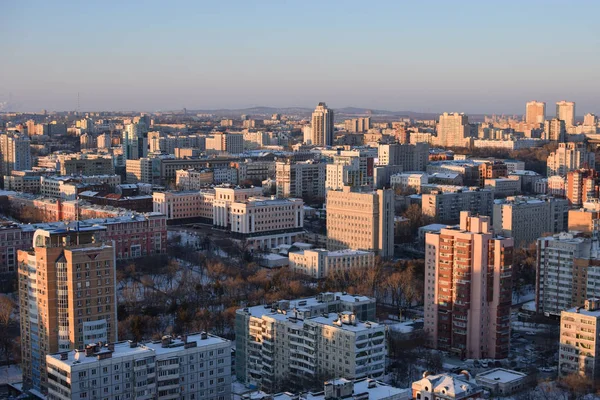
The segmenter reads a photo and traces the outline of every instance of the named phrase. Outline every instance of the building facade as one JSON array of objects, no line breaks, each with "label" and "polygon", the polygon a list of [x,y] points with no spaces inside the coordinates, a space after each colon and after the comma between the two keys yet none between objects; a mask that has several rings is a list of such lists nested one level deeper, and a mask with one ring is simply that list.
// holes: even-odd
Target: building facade
[{"label": "building facade", "polygon": [[461,212],[460,226],[444,228],[438,232],[426,233],[425,260],[425,330],[428,345],[432,348],[452,352],[466,358],[507,358],[509,350],[510,324],[510,310],[512,298],[512,264],[513,242],[511,238],[494,237],[489,217],[474,217],[468,212]]},{"label": "building facade", "polygon": [[342,191],[329,191],[327,195],[327,222],[328,250],[337,250],[348,249],[374,251],[384,258],[392,257],[394,253],[394,194],[392,190],[388,189],[366,192],[353,192],[351,187],[345,186]]},{"label": "building facade", "polygon": [[82,348],[86,344],[98,341],[117,341],[117,307],[115,285],[116,276],[114,248],[110,245],[95,242],[93,235],[97,229],[93,228],[88,230],[36,230],[33,239],[33,251],[18,251],[19,296],[21,324],[21,344],[24,387],[46,392],[48,385],[46,362],[46,354]]},{"label": "building facade", "polygon": [[493,192],[487,189],[476,189],[474,190],[463,190],[455,192],[446,192],[434,191],[431,193],[422,195],[422,214],[432,217],[436,223],[458,223],[461,211],[469,211],[474,214],[485,215],[492,215],[493,197]]},{"label": "building facade", "polygon": [[291,301],[284,299],[267,308],[263,305],[236,310],[236,377],[245,384],[255,384],[266,390],[275,391],[287,387],[286,382],[300,382],[317,379],[324,381],[334,376],[353,380],[366,377],[378,378],[384,373],[386,352],[385,327],[372,321],[375,317],[375,299],[339,293],[322,293],[316,297]]},{"label": "building facade", "polygon": [[292,270],[318,279],[326,278],[329,274],[336,273],[342,273],[354,268],[366,268],[373,267],[375,262],[374,253],[360,250],[348,250],[328,251],[324,249],[310,249],[297,252],[289,252],[289,265]]},{"label": "building facade", "polygon": [[324,102],[320,102],[312,114],[311,121],[311,125],[312,145],[321,146],[329,146],[333,145],[334,127],[334,114],[333,110],[329,109]]},{"label": "building facade", "polygon": [[105,344],[99,343],[89,345],[84,349],[48,355],[47,360],[49,383],[48,400],[64,400],[88,398],[123,400],[129,399],[192,400],[225,400],[231,398],[231,345],[229,341],[206,333],[198,333],[175,338],[167,336],[156,342],[136,343],[131,341]]}]

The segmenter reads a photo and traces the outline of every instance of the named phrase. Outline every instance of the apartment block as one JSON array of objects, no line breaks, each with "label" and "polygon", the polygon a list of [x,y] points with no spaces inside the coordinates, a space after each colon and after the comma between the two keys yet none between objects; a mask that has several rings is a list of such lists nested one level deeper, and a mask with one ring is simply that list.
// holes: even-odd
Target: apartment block
[{"label": "apartment block", "polygon": [[285,161],[276,163],[276,183],[277,197],[284,198],[288,197],[301,198],[307,200],[323,201],[325,197],[326,164],[312,161],[301,162]]},{"label": "apartment block", "polygon": [[510,322],[510,310],[512,298],[512,265],[513,239],[494,236],[489,217],[476,217],[467,212],[461,212],[460,225],[441,229],[437,232],[426,233],[425,253],[425,322],[424,327],[428,345],[432,348],[451,352],[466,358],[507,358],[509,350]]},{"label": "apartment block", "polygon": [[100,156],[81,154],[76,155],[71,155],[59,158],[60,166],[60,175],[113,175],[115,171],[114,165],[112,157],[106,156]]},{"label": "apartment block", "polygon": [[593,169],[581,169],[577,170],[567,172],[565,187],[566,197],[572,206],[580,206],[587,202],[600,197],[600,187],[599,183],[600,179],[597,172]]},{"label": "apartment block", "polygon": [[479,170],[479,185],[483,187],[485,184],[485,180],[488,179],[504,178],[508,176],[508,166],[504,162],[498,161],[491,162],[483,162],[478,166]]},{"label": "apartment block", "polygon": [[503,178],[485,179],[483,187],[492,191],[495,197],[499,197],[512,196],[520,193],[521,189],[521,183],[518,177],[511,176],[507,178]]},{"label": "apartment block", "polygon": [[30,170],[32,167],[32,160],[30,146],[31,142],[28,136],[16,133],[8,133],[4,134],[0,134],[0,175],[10,175],[14,171]]},{"label": "apartment block", "polygon": [[526,105],[526,109],[525,122],[529,124],[543,124],[545,120],[546,110],[546,106],[545,102],[539,102],[534,100],[527,103]]},{"label": "apartment block", "polygon": [[561,312],[560,329],[559,370],[559,376],[564,377],[573,374],[579,375],[588,379],[597,387],[600,381],[600,299],[596,298],[590,298],[585,301],[583,307],[575,307]]},{"label": "apartment block", "polygon": [[344,156],[341,155],[333,157],[333,163],[326,165],[326,175],[325,190],[340,190],[345,186],[365,186],[372,187],[374,182],[374,158],[366,156]]},{"label": "apartment block", "polygon": [[568,231],[578,231],[588,235],[597,234],[600,230],[600,212],[597,210],[581,208],[582,209],[574,209],[568,210]]},{"label": "apartment block", "polygon": [[513,238],[514,242],[517,246],[524,247],[534,242],[545,233],[558,233],[567,230],[569,214],[568,200],[546,196],[531,197],[523,196],[516,196],[495,200],[493,207],[493,227],[495,232],[504,236]]},{"label": "apartment block", "polygon": [[426,143],[406,144],[395,143],[391,144],[380,144],[378,147],[378,157],[380,165],[401,165],[404,171],[425,171],[429,158],[429,145]]},{"label": "apartment block", "polygon": [[311,141],[313,145],[320,146],[329,146],[333,145],[334,129],[334,112],[327,107],[326,103],[320,102],[312,114],[311,121]]},{"label": "apartment block", "polygon": [[176,171],[176,187],[180,190],[188,191],[199,190],[207,186],[212,184],[214,181],[214,173],[212,169],[206,169],[198,170],[191,169],[187,170],[180,170]]},{"label": "apartment block", "polygon": [[289,265],[292,270],[318,279],[325,278],[332,273],[342,273],[355,268],[368,268],[374,266],[374,253],[372,252],[357,250],[346,250],[330,251],[323,249],[310,249],[297,252],[289,252]]},{"label": "apartment block", "polygon": [[129,399],[192,400],[225,400],[231,398],[231,345],[229,341],[206,333],[198,333],[178,337],[164,336],[161,340],[139,344],[131,341],[104,344],[100,343],[88,345],[83,349],[59,353],[46,356],[49,381],[48,400],[65,400],[87,398],[123,400]]},{"label": "apartment block", "polygon": [[23,171],[12,171],[10,175],[4,175],[4,190],[36,194],[40,192],[40,187],[41,177],[51,173],[44,171],[40,171],[27,170]]},{"label": "apartment block", "polygon": [[399,187],[403,189],[413,189],[417,193],[421,193],[421,185],[428,185],[429,174],[422,172],[412,172],[408,171],[393,175],[390,178],[390,185],[395,188]]},{"label": "apartment block", "polygon": [[98,341],[117,341],[117,309],[115,285],[116,276],[114,248],[110,245],[96,242],[93,235],[97,228],[71,230],[37,230],[33,237],[33,251],[18,251],[19,300],[21,323],[21,345],[24,388],[47,392],[48,382],[46,363],[46,354],[83,348],[86,344]]},{"label": "apartment block", "polygon": [[547,176],[550,177],[554,175],[566,176],[569,171],[577,170],[583,168],[595,169],[595,153],[588,151],[585,144],[581,143],[559,143],[559,147],[547,157]]},{"label": "apartment block", "polygon": [[487,189],[476,189],[472,190],[460,190],[456,192],[448,192],[432,191],[431,193],[422,195],[422,214],[432,217],[435,222],[451,224],[456,223],[460,220],[460,213],[463,211],[469,211],[474,214],[485,215],[492,215],[493,202],[494,198],[492,190]]},{"label": "apartment block", "polygon": [[567,127],[571,127],[575,125],[575,103],[562,100],[556,103],[556,118],[563,121]]},{"label": "apartment block", "polygon": [[375,314],[375,300],[364,296],[354,296],[342,293],[323,293],[315,297],[296,300],[282,300],[272,305],[249,307],[236,311],[236,377],[246,384],[254,384],[266,390],[273,391],[285,388],[285,382],[294,381],[298,383],[317,378],[325,380],[340,377],[352,380],[367,377],[377,378],[383,375],[385,368],[386,345],[385,340],[385,327],[374,322]]},{"label": "apartment block", "polygon": [[573,307],[582,306],[588,295],[588,272],[594,267],[600,266],[600,261],[597,256],[597,245],[594,245],[592,239],[578,236],[574,233],[562,233],[539,238],[537,242],[536,289],[536,307],[538,313],[558,316],[563,311]]},{"label": "apartment block", "polygon": [[0,274],[12,273],[16,273],[17,269],[17,253],[19,249],[23,249],[31,245],[31,240],[22,237],[22,232],[20,227],[18,224],[10,222],[0,222]]},{"label": "apartment block", "polygon": [[326,207],[327,213],[327,222],[328,250],[352,249],[356,250],[375,251],[383,258],[392,257],[394,253],[394,192],[389,189],[365,192],[353,191],[351,187],[345,186],[342,191],[328,191]]},{"label": "apartment block", "polygon": [[456,113],[444,113],[439,117],[439,121],[437,125],[437,136],[434,140],[434,144],[437,146],[446,147],[470,147],[471,140],[470,129],[467,115]]},{"label": "apartment block", "polygon": [[222,153],[235,154],[243,153],[244,149],[244,142],[242,134],[218,133],[214,133],[206,138],[206,152]]}]

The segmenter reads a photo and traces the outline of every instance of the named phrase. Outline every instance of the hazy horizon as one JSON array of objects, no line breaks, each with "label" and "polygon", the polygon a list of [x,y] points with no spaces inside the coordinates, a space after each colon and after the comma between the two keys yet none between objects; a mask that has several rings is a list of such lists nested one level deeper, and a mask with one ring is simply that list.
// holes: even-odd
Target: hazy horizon
[{"label": "hazy horizon", "polygon": [[143,111],[240,109],[259,106],[280,108],[291,107],[313,108],[321,100],[333,108],[353,107],[422,113],[463,112],[470,114],[523,114],[527,100],[546,101],[548,115],[554,114],[554,102],[561,100],[575,101],[577,116],[600,111],[600,28],[595,20],[600,11],[600,2],[507,1],[500,4],[474,1],[409,3],[382,1],[365,7],[363,1],[286,3],[278,1],[266,1],[256,4],[239,1],[215,2],[80,2],[62,0],[54,2],[35,1],[2,5],[0,31],[6,39],[0,45],[4,58],[0,80],[0,103],[10,101],[10,111],[70,111],[78,108],[83,111],[116,110]]}]

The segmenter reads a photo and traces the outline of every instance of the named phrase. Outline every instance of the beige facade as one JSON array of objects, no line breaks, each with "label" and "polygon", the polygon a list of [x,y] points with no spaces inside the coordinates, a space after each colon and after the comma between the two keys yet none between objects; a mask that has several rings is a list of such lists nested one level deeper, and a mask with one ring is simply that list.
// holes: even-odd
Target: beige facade
[{"label": "beige facade", "polygon": [[494,237],[489,217],[475,217],[466,211],[460,213],[460,226],[443,228],[438,232],[427,233],[425,251],[425,320],[424,327],[429,347],[452,352],[466,358],[506,358],[509,352],[510,312],[512,297],[512,261],[513,239]]},{"label": "beige facade", "polygon": [[578,169],[585,168],[595,169],[595,154],[587,150],[585,144],[579,143],[559,143],[558,149],[550,154],[547,159],[547,176],[550,177],[554,175],[566,176],[568,172]]},{"label": "beige facade", "polygon": [[329,191],[327,195],[327,221],[328,249],[333,250],[352,249],[359,250],[374,251],[384,258],[392,257],[394,252],[394,195],[391,189],[368,192],[353,192],[349,186],[345,186],[342,191]]},{"label": "beige facade", "polygon": [[47,387],[46,354],[83,348],[87,343],[117,341],[117,308],[115,286],[116,273],[114,248],[110,245],[93,242],[93,231],[55,231],[37,230],[33,238],[33,251],[18,251],[19,297],[20,301],[22,365],[24,386],[45,392]]},{"label": "beige facade", "polygon": [[600,231],[600,212],[597,210],[588,210],[584,208],[579,209],[573,209],[568,211],[568,231],[577,231],[582,232],[586,234],[594,234]]},{"label": "beige facade", "polygon": [[284,198],[291,197],[298,198],[302,198],[306,200],[321,200],[325,199],[326,164],[311,161],[303,162],[284,161],[286,162],[276,162],[276,185],[277,197]]},{"label": "beige facade", "polygon": [[563,377],[573,374],[577,374],[587,378],[596,386],[600,386],[600,299],[594,298],[585,301],[584,306],[570,309],[561,312],[560,340],[559,361],[559,375]]},{"label": "beige facade", "polygon": [[350,250],[328,251],[324,249],[311,249],[302,251],[289,253],[289,265],[292,270],[318,279],[327,277],[330,273],[342,273],[354,268],[366,268],[374,266],[374,253],[365,251],[355,250]]},{"label": "beige facade", "polygon": [[207,169],[199,170],[195,170],[180,170],[176,171],[176,187],[181,190],[199,190],[204,187],[213,183],[214,181],[214,174],[213,170]]},{"label": "beige facade", "polygon": [[60,159],[60,175],[111,175],[115,173],[112,157],[85,155],[78,155],[76,156],[68,156]]},{"label": "beige facade", "polygon": [[401,165],[404,171],[425,171],[429,158],[429,145],[425,143],[407,144],[394,143],[390,144],[380,144],[378,147],[378,157],[380,165]]},{"label": "beige facade", "polygon": [[311,119],[311,126],[312,144],[318,146],[329,146],[333,145],[334,125],[334,114],[333,110],[329,109],[324,102],[320,102],[313,113]]},{"label": "beige facade", "polygon": [[214,191],[209,190],[203,191],[190,191],[174,192],[170,191],[164,192],[153,192],[153,211],[161,213],[167,216],[167,220],[174,220],[197,219],[212,223],[213,217],[213,203],[215,196]]},{"label": "beige facade", "polygon": [[565,121],[566,127],[571,127],[575,125],[575,103],[562,100],[556,103],[556,118]]},{"label": "beige facade", "polygon": [[435,145],[443,147],[470,147],[471,142],[470,133],[470,128],[467,115],[456,113],[444,113],[439,117],[439,121],[437,125],[437,136],[434,140]]},{"label": "beige facade", "polygon": [[534,100],[527,103],[526,105],[526,109],[525,122],[528,124],[543,124],[545,120],[546,110],[546,106],[545,102],[539,102]]},{"label": "beige facade", "polygon": [[244,142],[242,134],[216,133],[217,134],[212,134],[206,138],[205,146],[207,152],[212,152],[234,154],[238,154],[244,152]]},{"label": "beige facade", "polygon": [[30,141],[29,137],[25,135],[7,133],[5,134],[0,134],[0,175],[10,175],[12,171],[17,171],[30,170],[32,167],[32,160],[30,146]]}]

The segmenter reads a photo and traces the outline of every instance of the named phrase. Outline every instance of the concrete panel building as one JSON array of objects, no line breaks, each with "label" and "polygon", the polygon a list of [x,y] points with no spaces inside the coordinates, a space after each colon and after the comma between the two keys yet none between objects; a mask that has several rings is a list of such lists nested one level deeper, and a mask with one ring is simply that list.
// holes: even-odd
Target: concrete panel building
[{"label": "concrete panel building", "polygon": [[513,239],[494,236],[489,217],[476,217],[467,212],[461,212],[460,226],[443,228],[438,232],[426,233],[425,260],[425,320],[424,329],[427,336],[427,343],[432,348],[451,352],[466,358],[507,358],[509,350],[510,322],[510,309],[512,297],[512,265]]}]

